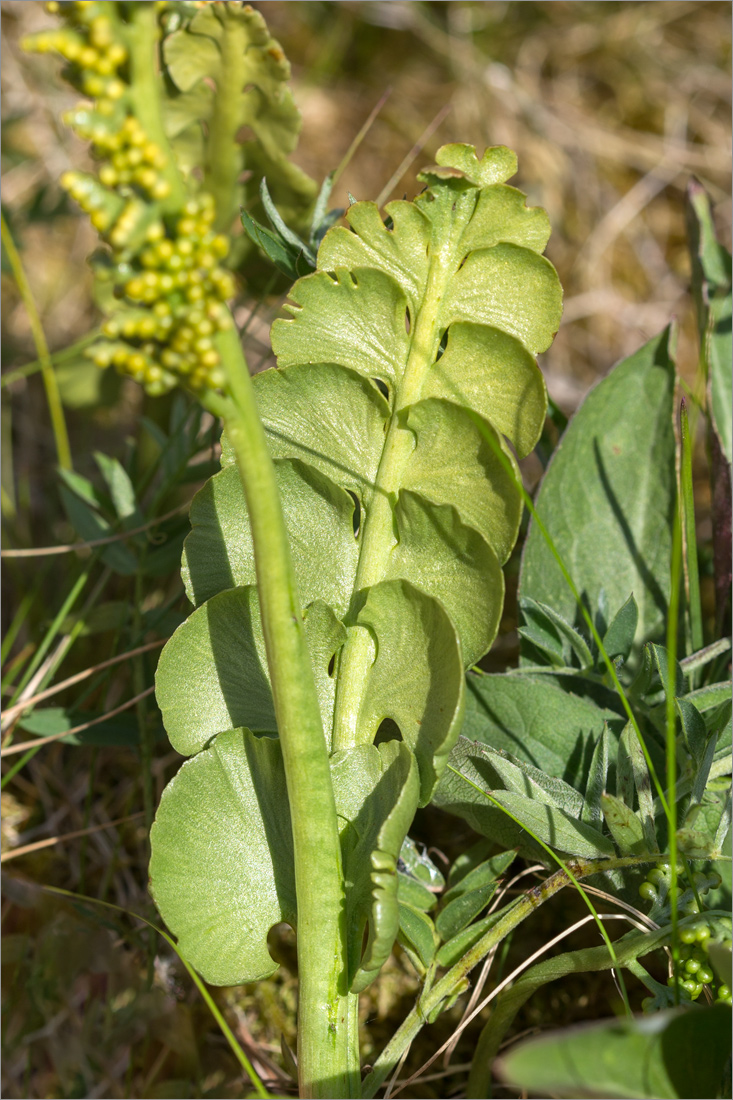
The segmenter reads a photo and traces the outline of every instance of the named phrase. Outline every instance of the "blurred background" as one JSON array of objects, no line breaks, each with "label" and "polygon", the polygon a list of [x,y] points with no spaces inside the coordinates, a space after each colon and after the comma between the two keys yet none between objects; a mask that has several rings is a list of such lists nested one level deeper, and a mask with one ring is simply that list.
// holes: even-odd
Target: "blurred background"
[{"label": "blurred background", "polygon": [[[679,373],[694,388],[698,358],[685,227],[685,191],[694,176],[709,190],[721,239],[731,246],[731,4],[714,0],[501,2],[397,0],[270,0],[257,4],[292,64],[294,94],[304,122],[295,161],[319,181],[339,164],[374,107],[388,96],[336,187],[332,203],[416,195],[415,174],[446,141],[508,145],[519,154],[517,185],[548,212],[554,231],[547,251],[565,287],[565,313],[558,337],[541,361],[552,399],[568,415],[612,365],[677,318]],[[120,833],[108,823],[140,811],[140,774],[135,750],[102,745],[76,750],[53,744],[10,778],[3,791],[5,855],[39,839],[104,823],[96,833],[23,856],[13,863],[2,912],[6,937],[4,1093],[9,1096],[243,1096],[240,1072],[173,954],[150,955],[146,934],[82,906],[40,896],[30,885],[39,881],[103,897],[133,911],[153,915],[145,892],[146,832],[138,822]],[[56,25],[39,1],[2,0],[2,196],[4,213],[22,259],[52,353],[74,346],[100,321],[85,260],[97,242],[87,223],[57,184],[64,171],[85,166],[87,152],[59,119],[80,97],[59,78],[60,60],[24,54],[18,44],[25,33]],[[2,492],[3,516],[13,547],[69,542],[73,533],[58,502],[54,447],[41,379],[17,370],[36,358],[29,318],[3,256],[3,318]],[[123,457],[143,415],[155,420],[170,415],[170,404],[151,405],[134,383],[98,371],[74,351],[56,364],[77,469],[89,474],[94,446]],[[272,983],[217,995],[242,1043],[273,1075],[281,1033],[294,1042],[293,945],[284,934],[277,947],[286,964]],[[41,610],[30,610],[10,651],[11,664],[58,608],[58,591],[70,585],[68,558],[43,565],[9,564],[2,621],[8,625],[31,589],[41,596]],[[406,962],[396,959],[377,992],[364,999],[374,1047],[391,1031],[413,994]],[[531,1027],[544,1012],[558,1022],[610,1011],[584,987],[567,984],[527,1011],[517,1026]],[[253,285],[242,288],[240,311],[254,314],[247,335],[247,353],[255,370],[269,363],[268,328],[281,303]],[[709,539],[707,464],[700,439],[696,475],[700,542]],[[100,627],[81,638],[77,668],[108,644]],[[153,765],[157,793],[176,764],[163,744]],[[451,1078],[412,1095],[450,1095]],[[132,594],[122,587],[107,593],[110,604],[129,602]]]}]

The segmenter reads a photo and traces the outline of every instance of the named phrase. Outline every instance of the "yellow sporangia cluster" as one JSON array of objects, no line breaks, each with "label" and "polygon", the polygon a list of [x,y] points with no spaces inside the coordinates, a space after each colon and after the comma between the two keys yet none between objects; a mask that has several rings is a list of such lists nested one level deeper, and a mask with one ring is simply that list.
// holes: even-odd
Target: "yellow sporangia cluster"
[{"label": "yellow sporangia cluster", "polygon": [[[77,0],[67,3],[48,2],[46,9],[64,19],[61,28],[27,37],[23,44],[28,51],[59,53],[68,63],[63,75],[88,98],[64,116],[65,123],[90,145],[96,169],[90,173],[69,170],[59,182],[87,214],[106,247],[91,259],[99,279],[112,283],[118,306],[102,327],[103,338],[87,352],[102,369],[112,365],[120,372],[131,376],[155,396],[164,393],[183,381],[194,390],[222,387],[224,379],[214,337],[233,323],[225,303],[235,292],[233,276],[221,265],[229,250],[229,238],[213,230],[216,213],[213,197],[205,192],[190,193],[195,184],[183,183],[164,140],[153,140],[137,108],[129,31],[139,5],[95,0]],[[154,4],[159,14],[172,5],[164,2]]]}]

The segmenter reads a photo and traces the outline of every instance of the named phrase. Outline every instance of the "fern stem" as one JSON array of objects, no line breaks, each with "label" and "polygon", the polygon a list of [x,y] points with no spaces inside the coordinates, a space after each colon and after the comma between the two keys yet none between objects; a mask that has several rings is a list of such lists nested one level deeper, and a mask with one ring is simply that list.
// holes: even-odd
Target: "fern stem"
[{"label": "fern stem", "polygon": [[[354,588],[358,600],[368,588],[384,579],[394,544],[394,507],[405,468],[414,447],[414,435],[404,424],[404,411],[420,399],[427,372],[436,360],[443,331],[440,318],[440,302],[459,263],[457,249],[466,224],[474,210],[467,206],[443,228],[438,222],[437,233],[430,245],[431,258],[425,293],[415,316],[411,316],[410,346],[402,378],[391,396],[392,412],[375,483],[365,503],[365,518]],[[334,711],[333,746],[335,752],[371,739],[371,732],[359,730],[359,712],[369,669],[375,658],[373,641],[367,629],[352,625],[338,659],[337,691]],[[358,604],[350,609],[353,617],[361,610]]]},{"label": "fern stem", "polygon": [[212,114],[206,142],[203,188],[214,197],[216,210],[215,230],[219,232],[229,232],[237,209],[237,186],[241,168],[241,151],[237,144],[237,134],[242,124],[242,70],[243,56],[247,46],[247,34],[238,26],[228,26],[224,19],[225,32],[220,40],[221,56],[221,70],[217,77],[218,89],[215,109]]},{"label": "fern stem", "polygon": [[223,415],[237,461],[250,517],[258,589],[268,663],[292,816],[297,900],[297,940],[299,971],[298,1071],[301,1097],[358,1097],[360,1093],[357,998],[346,988],[347,958],[345,893],[336,810],[326,744],[273,465],[256,407],[253,388],[236,331],[233,327],[218,338],[232,400],[207,398],[209,409]]},{"label": "fern stem", "polygon": [[171,187],[169,197],[161,204],[168,209],[179,209],[186,200],[187,192],[176,163],[163,123],[157,54],[160,35],[155,5],[147,3],[129,4],[130,22],[123,25],[123,32],[129,46],[130,84],[127,93],[130,105],[149,139],[155,142],[166,153],[166,162],[161,170],[161,174]]}]

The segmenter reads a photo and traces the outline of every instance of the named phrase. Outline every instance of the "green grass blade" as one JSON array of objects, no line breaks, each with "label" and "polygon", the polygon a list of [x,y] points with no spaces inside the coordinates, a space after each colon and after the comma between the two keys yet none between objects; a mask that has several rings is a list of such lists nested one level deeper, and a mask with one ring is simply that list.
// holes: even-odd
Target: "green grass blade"
[{"label": "green grass blade", "polygon": [[52,364],[45,335],[30,287],[19,255],[4,217],[0,217],[0,231],[3,245],[14,275],[18,289],[27,311],[33,337],[41,367],[49,409],[59,465],[66,469],[72,469],[71,451],[57,379]]},{"label": "green grass blade", "polygon": [[684,568],[688,606],[691,652],[697,652],[703,648],[703,632],[696,536],[692,462],[692,445],[686,403],[683,397],[680,410],[681,467],[680,475],[682,520],[684,528]]}]

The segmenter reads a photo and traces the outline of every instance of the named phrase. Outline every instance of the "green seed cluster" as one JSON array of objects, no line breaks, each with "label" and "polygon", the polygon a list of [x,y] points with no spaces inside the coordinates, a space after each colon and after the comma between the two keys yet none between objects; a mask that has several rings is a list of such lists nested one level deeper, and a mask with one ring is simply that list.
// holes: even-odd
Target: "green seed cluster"
[{"label": "green seed cluster", "polygon": [[92,353],[95,363],[104,368],[111,364],[143,384],[152,395],[165,392],[183,378],[192,389],[219,388],[225,383],[214,341],[217,334],[231,326],[231,318],[224,303],[234,292],[233,277],[218,264],[228,251],[228,238],[213,233],[211,226],[215,213],[213,200],[207,193],[187,202],[180,218],[174,223],[172,235],[167,235],[163,221],[155,221],[148,226],[145,245],[128,268],[129,276],[119,289],[126,300],[138,304],[138,308],[112,316],[103,327],[103,334],[110,340],[96,346]]},{"label": "green seed cluster", "polygon": [[[171,169],[166,152],[150,136],[134,112],[129,86],[126,5],[73,1],[45,5],[67,19],[63,28],[31,37],[23,45],[38,52],[57,51],[69,62],[68,78],[94,101],[70,110],[63,120],[90,145],[98,166],[95,173],[66,172],[60,183],[84,211],[110,250],[91,259],[99,279],[112,281],[120,307],[103,326],[103,340],[86,353],[102,368],[113,366],[142,384],[152,396],[165,393],[181,381],[194,390],[223,387],[224,378],[215,342],[217,334],[232,325],[225,303],[235,292],[233,277],[221,264],[229,250],[228,238],[213,231],[216,212],[213,197],[205,193],[178,200],[172,196]],[[169,5],[164,2],[155,4],[163,12]]]},{"label": "green seed cluster", "polygon": [[24,39],[23,48],[41,53],[57,52],[66,59],[71,67],[69,79],[89,97],[108,101],[113,104],[124,96],[127,87],[117,73],[128,60],[128,49],[117,37],[112,19],[100,12],[102,5],[91,0],[76,0],[72,3],[49,2],[45,6],[47,11],[67,15],[78,25],[78,31],[65,26],[56,31],[42,32]]},{"label": "green seed cluster", "polygon": [[[715,985],[715,973],[709,964],[708,953],[712,935],[710,924],[703,919],[680,929],[679,936],[680,946],[679,950],[680,966],[668,979],[668,986],[677,988],[683,1000],[697,1000],[706,985],[717,1002],[731,1005],[731,990],[724,984]],[[652,869],[639,887],[639,896],[653,903],[664,900],[668,894],[670,881],[670,864],[663,862]],[[718,889],[722,878],[715,872],[694,872],[692,879],[698,897],[704,896],[710,889]],[[697,913],[701,910],[695,897],[682,906],[681,912],[687,916]],[[642,1003],[642,1009],[649,1010],[654,1005],[654,998],[647,998]],[[683,865],[678,865],[678,872],[682,873],[685,869]]]}]

